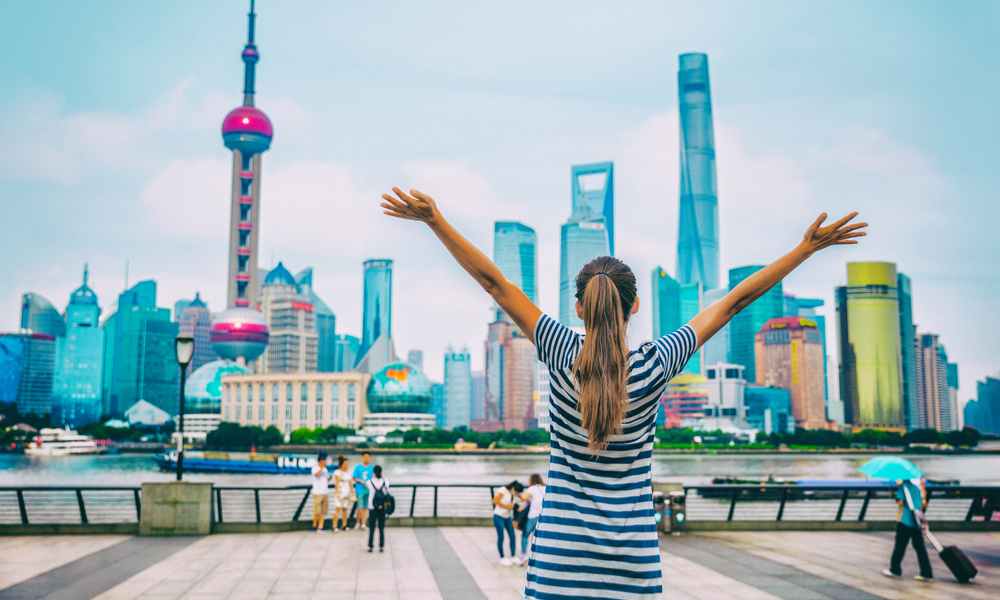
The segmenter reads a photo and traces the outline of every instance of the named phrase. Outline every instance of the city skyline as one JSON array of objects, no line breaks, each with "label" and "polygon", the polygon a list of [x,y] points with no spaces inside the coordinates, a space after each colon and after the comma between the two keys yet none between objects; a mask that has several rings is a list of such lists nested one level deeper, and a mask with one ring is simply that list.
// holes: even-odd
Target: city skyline
[{"label": "city skyline", "polygon": [[[820,209],[839,214],[860,206],[873,231],[863,248],[833,251],[790,277],[783,287],[800,296],[825,299],[821,314],[833,319],[833,287],[844,284],[845,262],[891,260],[913,280],[913,321],[946,339],[950,358],[961,366],[961,403],[975,396],[975,381],[998,374],[1000,350],[989,344],[1000,328],[989,300],[1000,293],[996,250],[985,245],[986,223],[996,222],[983,166],[994,126],[979,103],[996,83],[977,77],[995,41],[959,33],[983,18],[980,12],[960,8],[907,10],[859,6],[833,11],[822,25],[805,9],[777,3],[750,11],[733,4],[730,11],[639,5],[614,11],[590,4],[571,17],[542,9],[538,24],[552,29],[553,46],[609,17],[602,42],[569,63],[534,28],[511,24],[518,6],[500,12],[469,8],[464,17],[484,25],[489,36],[512,31],[516,42],[488,51],[403,6],[390,29],[409,19],[468,49],[491,77],[431,57],[433,50],[417,43],[408,59],[362,40],[380,20],[366,10],[303,5],[297,12],[264,1],[264,77],[258,95],[282,130],[264,168],[260,265],[316,264],[318,289],[348,335],[361,334],[359,262],[378,255],[397,259],[397,315],[394,333],[399,349],[424,348],[431,378],[441,381],[444,346],[467,344],[480,366],[490,300],[436,247],[434,237],[407,224],[390,224],[377,212],[377,194],[391,184],[421,188],[435,196],[462,231],[489,254],[490,222],[515,219],[535,229],[539,242],[539,302],[547,314],[558,315],[558,226],[565,221],[565,167],[607,158],[616,161],[616,253],[636,271],[643,305],[630,335],[633,346],[650,337],[649,273],[654,266],[676,264],[677,160],[676,57],[693,50],[710,55],[720,194],[720,269],[767,263],[791,247]],[[79,285],[79,265],[90,260],[93,287],[105,309],[124,287],[125,259],[131,260],[131,280],[156,279],[165,306],[198,290],[211,307],[224,307],[229,152],[218,142],[218,118],[239,102],[232,50],[246,42],[245,1],[203,8],[193,3],[119,11],[112,3],[87,14],[70,7],[45,30],[30,27],[32,7],[6,7],[8,28],[0,126],[17,149],[0,171],[1,203],[14,224],[8,242],[18,259],[0,266],[0,329],[15,329],[20,294],[31,291],[59,301]],[[411,70],[403,79],[436,98],[455,92],[433,109],[417,108],[381,98],[382,82],[396,62]],[[780,28],[808,32],[805,40],[785,35],[765,44],[740,31],[751,18],[769,32],[767,20],[781,14]],[[109,27],[128,31],[128,23],[156,22],[159,33],[140,42],[108,35]],[[426,142],[419,150],[383,143],[396,133]],[[453,326],[438,334],[423,322],[447,314]],[[944,81],[914,83],[927,68],[947,73]],[[946,32],[933,41],[918,33],[931,22]],[[936,225],[942,228],[940,245],[923,243]],[[972,84],[975,91],[958,98],[948,89]],[[345,35],[328,43],[330,27]],[[667,37],[650,33],[667,22]],[[887,34],[901,53],[884,48]],[[527,52],[534,68],[522,69]],[[859,55],[868,69],[856,72]]]}]

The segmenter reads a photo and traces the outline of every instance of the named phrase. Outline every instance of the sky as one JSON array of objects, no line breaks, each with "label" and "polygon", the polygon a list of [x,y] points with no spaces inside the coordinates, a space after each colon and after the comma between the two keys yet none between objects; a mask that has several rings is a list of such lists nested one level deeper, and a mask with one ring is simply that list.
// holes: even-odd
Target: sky
[{"label": "sky", "polygon": [[[731,267],[769,262],[791,249],[820,211],[835,217],[857,210],[871,227],[860,246],[825,250],[784,280],[785,292],[826,300],[820,313],[834,319],[833,288],[846,282],[847,261],[894,261],[913,281],[914,319],[920,332],[937,333],[960,372],[962,402],[975,395],[975,380],[1000,373],[1000,243],[1000,168],[1000,4],[991,1],[697,2],[394,2],[258,0],[258,105],[274,122],[275,140],[263,159],[260,246],[261,268],[282,262],[293,272],[312,266],[316,291],[337,315],[337,333],[361,334],[362,262],[370,257],[394,259],[393,333],[398,353],[421,348],[429,377],[441,381],[445,347],[468,347],[480,369],[492,303],[423,225],[384,218],[377,203],[390,186],[419,189],[435,197],[446,218],[490,255],[494,220],[516,220],[535,228],[539,241],[539,305],[558,316],[559,228],[570,215],[570,166],[608,160],[615,161],[616,251],[635,270],[644,306],[629,325],[633,346],[651,337],[650,273],[658,264],[674,274],[678,213],[677,55],[704,51],[709,57],[717,152],[722,281]],[[18,328],[20,294],[37,291],[62,310],[88,262],[91,284],[106,309],[129,282],[156,279],[163,307],[199,292],[214,311],[225,308],[231,156],[219,131],[224,114],[241,103],[246,0],[0,3],[0,331]],[[836,357],[836,338],[831,334],[827,352]]]}]

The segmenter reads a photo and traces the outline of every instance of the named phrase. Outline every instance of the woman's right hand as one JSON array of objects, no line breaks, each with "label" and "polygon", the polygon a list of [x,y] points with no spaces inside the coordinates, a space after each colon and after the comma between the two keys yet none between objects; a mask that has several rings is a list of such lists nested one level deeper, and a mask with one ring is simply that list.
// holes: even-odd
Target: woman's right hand
[{"label": "woman's right hand", "polygon": [[430,224],[441,216],[434,200],[429,196],[415,189],[410,190],[411,195],[407,195],[398,188],[394,186],[393,191],[396,197],[389,194],[383,194],[382,198],[386,201],[379,205],[384,209],[384,214],[400,219],[424,222]]}]

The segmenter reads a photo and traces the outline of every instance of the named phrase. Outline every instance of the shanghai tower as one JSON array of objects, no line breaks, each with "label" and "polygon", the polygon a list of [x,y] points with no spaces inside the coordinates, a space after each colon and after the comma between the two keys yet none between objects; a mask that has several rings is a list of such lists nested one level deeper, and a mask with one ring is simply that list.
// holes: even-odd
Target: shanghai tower
[{"label": "shanghai tower", "polygon": [[702,283],[705,291],[719,288],[719,269],[718,216],[714,137],[707,55],[698,53],[680,55],[678,78],[680,129],[681,140],[680,155],[680,206],[677,260],[677,280],[679,284]]}]

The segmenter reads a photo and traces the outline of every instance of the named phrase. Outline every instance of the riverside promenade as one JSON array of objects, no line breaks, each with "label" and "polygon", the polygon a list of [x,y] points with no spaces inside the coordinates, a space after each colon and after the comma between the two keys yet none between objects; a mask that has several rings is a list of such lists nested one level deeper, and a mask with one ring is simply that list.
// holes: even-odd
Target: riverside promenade
[{"label": "riverside promenade", "polygon": [[[0,599],[59,598],[65,600],[99,598],[103,600],[246,599],[413,600],[514,600],[522,597],[526,569],[499,565],[494,530],[482,527],[388,528],[385,553],[366,553],[367,532],[244,534],[219,534],[197,538],[169,538],[98,535],[0,537]],[[895,580],[882,577],[892,545],[891,532],[719,532],[660,537],[665,600],[734,598],[744,600],[994,599],[1000,597],[1000,533],[939,533],[942,543],[960,545],[981,570],[974,585],[958,585],[938,557],[931,555],[937,581],[926,585],[911,580],[918,568],[911,548],[904,562],[904,579]]]}]

